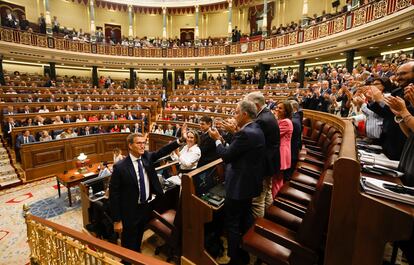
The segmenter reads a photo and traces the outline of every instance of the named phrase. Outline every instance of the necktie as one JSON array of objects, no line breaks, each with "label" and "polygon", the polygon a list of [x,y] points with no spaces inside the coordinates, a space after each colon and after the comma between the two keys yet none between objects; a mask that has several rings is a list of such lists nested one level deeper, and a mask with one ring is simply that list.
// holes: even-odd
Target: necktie
[{"label": "necktie", "polygon": [[24,137],[24,141],[25,145],[27,142],[28,144],[27,137]]},{"label": "necktie", "polygon": [[140,202],[142,203],[146,201],[146,191],[144,177],[144,173],[142,164],[141,159],[139,159],[137,160],[138,166],[139,180],[140,198]]}]

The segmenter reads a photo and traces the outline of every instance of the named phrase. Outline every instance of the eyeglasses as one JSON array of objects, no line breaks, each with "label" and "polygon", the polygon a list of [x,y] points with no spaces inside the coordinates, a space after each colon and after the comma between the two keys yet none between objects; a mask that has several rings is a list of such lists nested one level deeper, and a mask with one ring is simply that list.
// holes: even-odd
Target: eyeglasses
[{"label": "eyeglasses", "polygon": [[134,142],[134,144],[141,145],[145,145],[146,142],[144,141],[140,141],[138,142]]}]

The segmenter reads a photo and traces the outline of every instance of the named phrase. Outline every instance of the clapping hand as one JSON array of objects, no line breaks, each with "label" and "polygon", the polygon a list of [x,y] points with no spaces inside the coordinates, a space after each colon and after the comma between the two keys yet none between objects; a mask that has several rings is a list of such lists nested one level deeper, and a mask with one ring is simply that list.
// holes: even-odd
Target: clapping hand
[{"label": "clapping hand", "polygon": [[223,120],[222,125],[223,128],[228,132],[229,132],[233,134],[237,132],[237,127],[236,123],[232,120]]},{"label": "clapping hand", "polygon": [[400,97],[389,96],[384,98],[384,101],[389,107],[394,114],[399,116],[403,115],[401,114],[407,111],[407,110],[404,99],[400,98]]},{"label": "clapping hand", "polygon": [[208,131],[210,137],[215,140],[220,140],[221,138],[221,136],[216,128],[210,128]]},{"label": "clapping hand", "polygon": [[412,83],[409,84],[409,85],[404,88],[404,98],[408,101],[413,105],[414,105],[414,84]]},{"label": "clapping hand", "polygon": [[184,123],[181,128],[181,137],[186,140],[187,140],[187,123]]}]

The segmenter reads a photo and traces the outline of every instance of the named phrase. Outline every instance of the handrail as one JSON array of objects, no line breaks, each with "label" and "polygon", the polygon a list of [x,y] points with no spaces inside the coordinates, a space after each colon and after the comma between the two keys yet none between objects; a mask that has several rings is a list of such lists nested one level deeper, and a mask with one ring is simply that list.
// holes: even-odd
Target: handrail
[{"label": "handrail", "polygon": [[25,213],[25,220],[27,227],[27,231],[28,243],[31,251],[30,258],[33,264],[64,264],[71,265],[86,264],[87,260],[92,263],[88,264],[98,264],[93,262],[102,262],[100,264],[123,264],[119,261],[111,256],[136,264],[143,265],[166,265],[171,263],[165,262],[122,247],[99,239],[83,233],[39,217],[29,214],[27,206],[23,206]]},{"label": "handrail", "polygon": [[95,43],[87,43],[63,39],[56,37],[52,37],[40,34],[25,32],[8,28],[0,28],[0,40],[8,42],[12,42],[21,44],[66,51],[115,56],[137,57],[168,58],[179,57],[184,58],[217,56],[242,54],[243,53],[253,53],[265,50],[280,48],[320,39],[355,28],[392,14],[413,5],[412,1],[402,0],[378,0],[355,9],[349,12],[340,14],[317,24],[308,26],[302,29],[280,35],[270,36],[264,39],[241,44],[240,43],[222,46],[218,45],[205,47],[153,48],[141,48],[129,46],[113,45],[114,46]]}]

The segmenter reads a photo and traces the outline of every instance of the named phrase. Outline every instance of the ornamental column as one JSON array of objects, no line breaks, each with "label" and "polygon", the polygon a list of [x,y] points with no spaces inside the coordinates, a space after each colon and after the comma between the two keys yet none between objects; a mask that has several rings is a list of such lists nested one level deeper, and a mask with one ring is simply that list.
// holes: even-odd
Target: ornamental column
[{"label": "ornamental column", "polygon": [[49,5],[49,0],[44,0],[45,10],[45,15],[46,29],[46,33],[48,36],[52,36],[53,34],[52,30],[51,19]]},{"label": "ornamental column", "polygon": [[230,44],[232,41],[232,0],[228,0],[228,40]]},{"label": "ornamental column", "polygon": [[129,88],[132,89],[136,88],[135,87],[136,75],[134,69],[135,68],[131,68],[129,69],[130,71]]},{"label": "ornamental column", "polygon": [[128,9],[129,23],[129,27],[128,34],[129,40],[132,40],[133,38],[133,18],[132,5],[128,5]]},{"label": "ornamental column", "polygon": [[50,76],[49,76],[51,80],[55,80],[56,82],[56,70],[55,65],[57,65],[53,62],[51,62],[49,63],[50,67]]},{"label": "ornamental column", "polygon": [[299,71],[298,80],[300,84],[300,88],[303,88],[304,87],[305,73],[305,59],[301,59],[300,61],[299,59]]},{"label": "ornamental column", "polygon": [[267,36],[267,17],[268,9],[267,0],[264,0],[263,15],[262,33],[262,36],[265,37]]},{"label": "ornamental column", "polygon": [[305,25],[309,23],[310,19],[308,13],[309,0],[303,0],[302,17],[302,21],[303,25]]},{"label": "ornamental column", "polygon": [[199,43],[199,7],[197,4],[195,7],[195,33],[194,40],[196,45],[200,44]]},{"label": "ornamental column", "polygon": [[0,54],[0,85],[5,85],[5,81],[3,71],[3,54]]},{"label": "ornamental column", "polygon": [[162,7],[163,21],[163,25],[162,36],[163,38],[162,43],[163,47],[166,47],[167,45],[167,26],[166,28],[167,16],[166,18],[167,9],[166,7]]},{"label": "ornamental column", "polygon": [[90,22],[91,42],[96,42],[96,36],[95,32],[96,32],[95,18],[94,1],[95,0],[90,0],[89,4]]},{"label": "ornamental column", "polygon": [[264,63],[259,63],[260,79],[259,77],[258,89],[263,89],[263,88],[265,84],[266,70],[269,69],[269,65],[263,64]]},{"label": "ornamental column", "polygon": [[194,70],[195,70],[194,85],[199,85],[199,68],[195,68]]},{"label": "ornamental column", "polygon": [[98,74],[98,70],[97,66],[92,66],[92,84],[94,88],[96,85],[97,89],[99,85]]},{"label": "ornamental column", "polygon": [[346,58],[346,67],[348,71],[348,73],[352,73],[354,66],[354,62],[355,50],[350,50],[345,52]]}]

